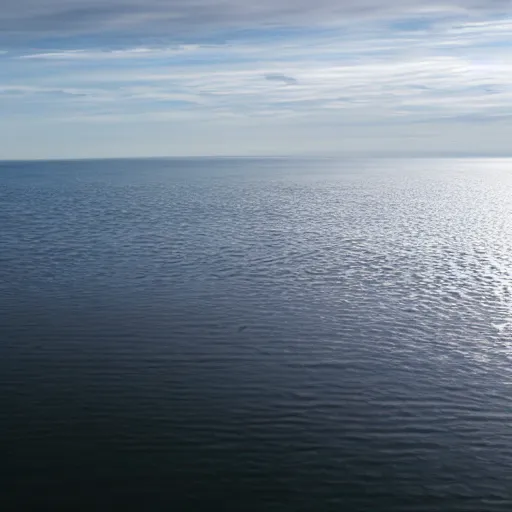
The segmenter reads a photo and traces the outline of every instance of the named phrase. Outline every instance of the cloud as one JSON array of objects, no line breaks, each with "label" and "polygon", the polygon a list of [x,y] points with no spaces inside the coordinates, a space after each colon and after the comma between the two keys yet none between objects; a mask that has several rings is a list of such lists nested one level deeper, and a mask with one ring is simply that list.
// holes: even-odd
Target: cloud
[{"label": "cloud", "polygon": [[297,84],[297,80],[293,77],[282,74],[276,73],[268,73],[264,75],[266,80],[268,81],[275,82],[279,82],[283,83],[287,85],[292,85]]},{"label": "cloud", "polygon": [[[160,67],[133,67],[130,60],[121,68],[122,58],[112,70],[103,67],[95,74],[88,70],[81,71],[71,68],[67,76],[59,66],[60,75],[44,77],[44,84],[37,87],[22,84],[0,87],[0,91],[10,95],[11,110],[15,108],[14,95],[30,96],[43,102],[57,91],[75,99],[73,105],[63,104],[62,115],[77,118],[84,115],[83,104],[87,103],[86,117],[100,119],[107,108],[108,117],[153,120],[186,118],[203,120],[220,118],[253,119],[264,117],[280,118],[321,116],[346,123],[376,123],[385,119],[395,122],[411,122],[459,117],[494,116],[507,110],[512,101],[512,76],[507,64],[499,59],[475,62],[466,55],[451,55],[423,54],[421,58],[402,49],[383,60],[378,56],[368,55],[342,64],[335,56],[321,62],[319,58],[323,51],[321,44],[318,54],[282,62],[273,62],[271,57],[264,58],[265,51],[246,50],[253,58],[219,66],[212,55],[213,64],[204,58],[198,66],[180,65]],[[295,85],[291,87],[276,87],[275,83]],[[26,100],[22,96],[19,107],[24,108]],[[218,55],[226,50],[217,48]]]},{"label": "cloud", "polygon": [[0,95],[27,96],[36,96],[40,95],[59,96],[84,97],[89,95],[91,91],[61,88],[41,87],[22,85],[14,85],[4,86],[0,85]]},{"label": "cloud", "polygon": [[[277,125],[275,133],[287,133],[299,126],[312,126],[328,140],[339,141],[338,129],[359,130],[362,146],[367,133],[387,134],[387,127],[396,127],[439,126],[441,130],[455,121],[470,126],[486,120],[490,131],[511,121],[506,116],[512,102],[512,73],[509,64],[512,53],[512,18],[498,15],[506,2],[443,0],[428,4],[415,0],[316,0],[262,0],[254,4],[232,0],[149,0],[144,4],[129,0],[16,0],[3,0],[8,2],[0,14],[0,45],[10,51],[0,58],[0,127],[58,124],[65,135],[67,126],[81,126],[105,127],[105,137],[114,136],[114,127],[140,127],[141,144],[148,143],[151,126],[159,129],[186,124],[220,135],[227,126],[236,137],[245,130],[255,130],[251,140],[265,139]],[[306,144],[321,145],[322,135],[315,138],[303,137]]]},{"label": "cloud", "polygon": [[167,57],[195,51],[200,46],[196,45],[178,45],[173,48],[158,48],[138,47],[125,49],[103,50],[87,50],[83,49],[25,54],[18,57],[21,60],[91,60],[96,61],[103,60],[136,59],[156,57]]},{"label": "cloud", "polygon": [[509,5],[509,0],[438,0],[425,5],[424,0],[317,0],[313,2],[306,0],[261,0],[257,2],[245,0],[144,0],[111,0],[107,2],[97,0],[4,0],[0,14],[0,34],[13,36],[62,35],[110,32],[118,34],[129,33],[150,36],[157,34],[170,37],[174,34],[187,35],[191,31],[202,32],[218,29],[300,25],[310,27],[318,25],[344,24],[355,18],[365,18],[421,16],[460,14],[490,15],[504,11]]}]

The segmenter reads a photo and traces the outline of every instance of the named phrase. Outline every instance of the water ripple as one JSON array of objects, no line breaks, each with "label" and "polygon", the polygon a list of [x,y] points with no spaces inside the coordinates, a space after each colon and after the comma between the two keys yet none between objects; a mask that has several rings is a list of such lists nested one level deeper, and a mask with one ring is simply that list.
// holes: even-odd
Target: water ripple
[{"label": "water ripple", "polygon": [[2,438],[8,440],[9,498],[19,509],[76,508],[77,502],[100,511],[107,502],[156,510],[207,510],[214,504],[223,510],[281,510],[508,511],[512,509],[512,412],[512,282],[512,177],[509,160],[448,160],[357,162],[273,160],[152,161],[0,164],[2,245],[0,252],[0,369]]}]

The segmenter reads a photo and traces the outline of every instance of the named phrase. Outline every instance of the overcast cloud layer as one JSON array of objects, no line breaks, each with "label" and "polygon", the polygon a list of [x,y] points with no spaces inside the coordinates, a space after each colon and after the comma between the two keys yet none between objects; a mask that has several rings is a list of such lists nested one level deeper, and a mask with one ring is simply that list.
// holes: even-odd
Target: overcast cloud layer
[{"label": "overcast cloud layer", "polygon": [[355,17],[363,18],[383,16],[448,15],[475,15],[503,13],[510,5],[509,0],[438,0],[426,3],[422,0],[262,0],[255,1],[223,0],[119,0],[4,0],[0,14],[0,31],[15,33],[48,33],[97,32],[107,30],[121,31],[132,30],[143,34],[147,31],[176,29],[181,32],[194,27],[221,28],[229,25],[240,28],[266,25],[301,25],[342,23]]},{"label": "overcast cloud layer", "polygon": [[300,152],[412,152],[436,154],[440,152],[501,154],[509,151],[512,133],[512,19],[509,1],[449,0],[427,4],[414,0],[305,1],[267,0],[252,3],[229,0],[112,1],[64,0],[3,0],[0,21],[0,158],[174,155],[180,154],[286,154]]}]

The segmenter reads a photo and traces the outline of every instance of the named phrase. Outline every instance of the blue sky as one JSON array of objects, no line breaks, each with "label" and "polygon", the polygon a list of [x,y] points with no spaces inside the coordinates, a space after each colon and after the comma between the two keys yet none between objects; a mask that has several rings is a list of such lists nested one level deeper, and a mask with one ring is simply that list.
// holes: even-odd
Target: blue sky
[{"label": "blue sky", "polygon": [[445,0],[427,5],[417,0],[318,0],[314,1],[264,0],[254,4],[232,0],[149,0],[143,4],[130,0],[8,0],[0,15],[0,158],[64,158],[193,155],[249,155],[347,153],[467,153],[500,154],[511,153],[512,127],[512,16],[509,2]]}]

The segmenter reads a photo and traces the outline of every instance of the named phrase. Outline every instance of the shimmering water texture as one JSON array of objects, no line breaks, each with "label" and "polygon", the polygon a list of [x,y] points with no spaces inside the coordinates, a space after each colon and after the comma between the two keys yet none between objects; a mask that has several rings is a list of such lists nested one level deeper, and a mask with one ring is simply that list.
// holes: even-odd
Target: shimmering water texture
[{"label": "shimmering water texture", "polygon": [[64,510],[225,511],[435,511],[512,511],[512,160],[308,160],[200,159],[178,160],[0,163],[0,432],[3,443],[3,510]]}]

